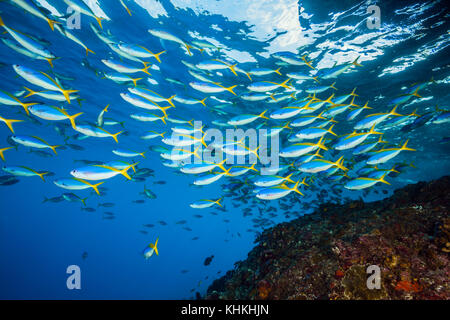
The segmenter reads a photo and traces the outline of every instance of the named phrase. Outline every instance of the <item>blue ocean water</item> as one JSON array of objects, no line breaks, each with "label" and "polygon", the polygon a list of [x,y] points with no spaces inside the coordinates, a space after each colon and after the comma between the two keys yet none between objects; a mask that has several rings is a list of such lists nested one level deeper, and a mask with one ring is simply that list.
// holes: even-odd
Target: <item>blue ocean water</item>
[{"label": "blue ocean water", "polygon": [[[233,268],[234,263],[245,258],[259,232],[270,226],[308,213],[327,197],[320,191],[338,188],[343,192],[333,197],[338,199],[363,197],[364,201],[373,201],[389,195],[394,190],[407,184],[435,179],[449,173],[449,122],[436,120],[448,110],[449,84],[449,10],[443,1],[253,1],[249,0],[231,1],[155,1],[93,1],[85,1],[96,16],[104,18],[101,29],[94,18],[85,14],[80,15],[80,28],[68,30],[96,54],[87,54],[82,46],[50,28],[47,22],[20,8],[21,1],[0,1],[0,15],[7,27],[34,37],[56,57],[51,68],[46,60],[33,59],[17,52],[2,43],[0,48],[0,89],[13,94],[21,100],[63,107],[71,114],[84,112],[76,121],[95,123],[100,112],[109,104],[109,110],[104,116],[124,123],[105,127],[110,132],[127,131],[118,137],[119,145],[111,138],[83,137],[71,128],[68,121],[50,121],[27,115],[20,106],[0,105],[0,116],[7,119],[20,119],[26,121],[13,124],[15,134],[38,136],[53,145],[77,144],[82,150],[68,146],[56,149],[59,154],[46,157],[23,146],[5,151],[5,166],[26,166],[38,171],[51,171],[54,175],[45,176],[45,183],[38,177],[18,177],[19,183],[0,186],[0,299],[182,299],[195,297],[195,291],[203,295],[211,282]],[[293,193],[281,200],[265,201],[256,199],[250,188],[232,195],[221,187],[231,182],[228,177],[205,187],[193,186],[194,177],[163,165],[158,152],[149,150],[149,146],[166,146],[158,138],[151,140],[139,139],[147,131],[168,132],[177,125],[168,121],[140,122],[130,118],[130,114],[142,111],[120,98],[132,84],[118,84],[102,76],[112,71],[101,59],[115,59],[142,68],[140,64],[120,56],[95,34],[90,24],[118,43],[139,44],[156,53],[165,50],[159,63],[153,58],[149,58],[152,83],[143,71],[130,76],[144,78],[137,83],[165,97],[181,95],[200,100],[207,96],[206,104],[185,105],[175,102],[175,108],[168,109],[169,118],[201,120],[208,128],[218,127],[212,121],[225,122],[238,114],[258,114],[267,109],[271,112],[286,106],[286,100],[275,103],[243,101],[240,97],[251,82],[243,72],[235,75],[228,70],[197,72],[225,86],[238,85],[235,96],[229,92],[210,94],[196,90],[188,83],[195,81],[184,61],[194,65],[209,59],[220,59],[247,71],[257,66],[274,69],[281,67],[282,77],[275,74],[252,78],[280,83],[288,72],[308,72],[310,67],[284,64],[273,55],[287,51],[300,56],[306,55],[317,71],[358,60],[362,67],[353,66],[335,79],[321,81],[320,85],[336,82],[336,95],[347,94],[357,87],[355,103],[362,106],[367,100],[372,110],[363,110],[364,115],[391,111],[389,102],[417,83],[425,84],[419,91],[421,97],[413,97],[398,106],[397,112],[410,115],[414,110],[427,121],[413,123],[414,117],[399,125],[376,128],[384,132],[383,139],[395,146],[407,142],[416,152],[402,152],[384,168],[401,163],[415,164],[393,178],[386,178],[391,185],[378,185],[369,192],[351,191],[320,179],[315,188],[302,190],[305,198]],[[91,190],[71,191],[58,188],[52,180],[68,177],[73,169],[86,166],[76,160],[108,162],[114,160],[139,161],[138,168],[151,168],[155,174],[144,181],[129,181],[123,176],[105,180],[101,197]],[[81,101],[55,102],[36,95],[25,98],[24,85],[37,91],[43,90],[17,75],[12,65],[21,65],[57,78],[66,86],[77,90]],[[66,16],[68,5],[61,0],[33,1],[45,15]],[[75,264],[81,269],[81,290],[68,290],[66,268]],[[162,29],[192,45],[192,55],[179,43],[161,39],[149,33],[147,29]],[[221,199],[226,210],[217,210],[218,206],[200,210],[189,206],[199,199]],[[63,201],[57,203],[43,201],[69,192],[86,199],[86,203]],[[335,128],[337,134],[351,133],[355,122],[348,122],[341,113]],[[110,151],[118,147],[146,153],[144,157],[122,158]],[[9,146],[12,133],[4,123],[0,123],[0,149]],[[380,26],[372,29],[367,7],[377,5],[380,11]],[[141,252],[157,239],[159,253],[146,260]],[[295,85],[298,97],[306,97],[305,90],[318,83],[305,81]],[[157,195],[155,200],[141,194],[145,186]],[[237,179],[251,184],[255,177],[248,174]],[[211,47],[202,47],[192,44],[196,40],[208,41]],[[268,128],[286,123],[269,120],[264,125]],[[1,37],[19,45],[7,31]],[[325,158],[336,160],[336,153],[329,152]],[[317,95],[326,100],[331,90]],[[210,265],[204,265],[204,259],[213,255]],[[65,18],[58,19],[63,27],[67,29]],[[358,158],[345,164],[358,165]],[[87,207],[96,209],[92,213],[81,209]],[[98,206],[104,203],[113,203],[112,207]],[[288,145],[287,138],[283,137],[282,146]],[[185,219],[187,224],[176,224]]]}]

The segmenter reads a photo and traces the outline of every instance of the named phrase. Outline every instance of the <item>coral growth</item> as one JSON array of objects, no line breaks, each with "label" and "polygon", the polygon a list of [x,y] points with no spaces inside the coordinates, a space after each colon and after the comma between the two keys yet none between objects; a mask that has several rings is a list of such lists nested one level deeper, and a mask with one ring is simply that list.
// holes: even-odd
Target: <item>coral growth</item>
[{"label": "coral growth", "polygon": [[[342,205],[328,204],[321,207],[312,214],[303,216],[290,222],[280,224],[263,232],[257,241],[257,245],[249,254],[247,259],[236,264],[235,270],[228,272],[226,277],[215,281],[208,290],[206,299],[450,299],[449,279],[450,269],[449,259],[450,243],[449,195],[450,177],[444,177],[438,180],[427,183],[423,182],[397,190],[392,197],[372,203],[357,201]],[[380,268],[380,288],[369,288],[367,284],[368,278],[367,268],[374,265]]]}]

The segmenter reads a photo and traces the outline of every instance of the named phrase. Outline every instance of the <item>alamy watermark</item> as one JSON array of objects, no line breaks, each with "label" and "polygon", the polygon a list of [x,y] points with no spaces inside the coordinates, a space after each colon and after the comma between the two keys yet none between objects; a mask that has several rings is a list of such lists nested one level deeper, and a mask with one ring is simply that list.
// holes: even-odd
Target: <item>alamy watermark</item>
[{"label": "alamy watermark", "polygon": [[381,26],[381,11],[379,6],[375,5],[371,5],[367,7],[367,9],[366,13],[371,14],[371,16],[367,18],[366,24],[368,29],[379,29]]}]

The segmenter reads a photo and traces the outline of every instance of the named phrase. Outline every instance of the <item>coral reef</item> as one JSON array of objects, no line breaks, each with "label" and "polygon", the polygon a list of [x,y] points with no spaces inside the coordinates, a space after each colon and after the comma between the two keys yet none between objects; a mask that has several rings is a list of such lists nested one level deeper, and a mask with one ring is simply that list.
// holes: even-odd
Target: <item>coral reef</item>
[{"label": "coral reef", "polygon": [[[303,216],[295,220],[280,224],[263,232],[256,241],[257,245],[249,254],[245,261],[239,261],[234,269],[213,283],[208,289],[206,299],[252,299],[256,300],[271,299],[450,299],[449,277],[450,271],[449,257],[450,245],[449,191],[450,187],[450,177],[447,176],[427,183],[423,182],[396,190],[392,196],[381,201],[367,203],[356,201],[343,205],[329,204],[323,205],[312,214]],[[368,278],[367,267],[373,265],[378,266],[380,271],[380,288],[369,289],[367,284]]]}]

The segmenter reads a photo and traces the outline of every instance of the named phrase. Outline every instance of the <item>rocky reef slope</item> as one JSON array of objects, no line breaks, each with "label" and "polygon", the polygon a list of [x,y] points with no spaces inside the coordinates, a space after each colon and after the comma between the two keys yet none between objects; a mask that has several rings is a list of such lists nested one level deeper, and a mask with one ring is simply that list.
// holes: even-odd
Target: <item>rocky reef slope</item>
[{"label": "rocky reef slope", "polygon": [[[450,176],[427,183],[422,182],[399,189],[389,198],[380,201],[369,203],[358,201],[342,205],[331,204],[322,206],[312,214],[304,216],[290,222],[280,224],[264,232],[257,240],[257,245],[249,254],[247,259],[236,264],[235,270],[230,271],[223,277],[215,281],[208,289],[206,299],[450,299],[449,277],[450,227],[449,209],[450,201]],[[371,265],[379,266],[381,273],[381,289],[367,289],[367,268]]]}]

